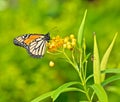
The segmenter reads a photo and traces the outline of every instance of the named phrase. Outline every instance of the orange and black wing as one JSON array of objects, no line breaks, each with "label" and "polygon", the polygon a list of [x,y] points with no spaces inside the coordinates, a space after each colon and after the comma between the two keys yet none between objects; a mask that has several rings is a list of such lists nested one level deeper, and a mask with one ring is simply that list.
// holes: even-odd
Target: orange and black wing
[{"label": "orange and black wing", "polygon": [[27,49],[28,53],[34,57],[39,57],[37,58],[42,57],[43,57],[44,54],[46,50],[46,44],[50,39],[50,38],[49,34],[44,34],[46,35],[42,34],[25,34],[27,35],[20,36],[14,39],[14,43],[15,45],[23,47]]},{"label": "orange and black wing", "polygon": [[14,39],[14,43],[15,45],[23,47],[27,49],[30,43],[35,40],[35,39],[41,37],[39,36],[43,36],[39,34],[24,34],[26,35],[19,36]]}]

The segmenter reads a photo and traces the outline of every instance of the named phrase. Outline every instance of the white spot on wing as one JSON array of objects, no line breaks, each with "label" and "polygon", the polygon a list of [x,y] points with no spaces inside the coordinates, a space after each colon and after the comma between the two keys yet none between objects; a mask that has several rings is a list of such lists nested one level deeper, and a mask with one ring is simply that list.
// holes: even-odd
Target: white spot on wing
[{"label": "white spot on wing", "polygon": [[16,39],[20,42],[22,42],[24,40],[20,37],[19,37]]},{"label": "white spot on wing", "polygon": [[41,47],[41,45],[44,41],[43,42],[42,40],[38,42],[36,46],[37,49],[40,45]]},{"label": "white spot on wing", "polygon": [[32,53],[34,56],[36,51],[34,49],[31,53]]},{"label": "white spot on wing", "polygon": [[36,41],[41,41],[43,37],[39,38],[37,38]]},{"label": "white spot on wing", "polygon": [[36,49],[36,55],[40,54],[38,53],[39,49]]}]

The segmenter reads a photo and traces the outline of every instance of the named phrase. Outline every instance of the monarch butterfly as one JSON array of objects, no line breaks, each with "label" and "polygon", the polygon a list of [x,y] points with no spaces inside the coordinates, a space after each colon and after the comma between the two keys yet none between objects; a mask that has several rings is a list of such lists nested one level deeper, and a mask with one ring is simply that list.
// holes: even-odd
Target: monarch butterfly
[{"label": "monarch butterfly", "polygon": [[26,49],[31,56],[33,57],[40,58],[44,56],[46,49],[46,45],[48,41],[49,43],[50,38],[50,34],[48,33],[46,34],[27,34],[20,36],[16,37],[13,42],[14,42],[15,45],[20,46]]}]

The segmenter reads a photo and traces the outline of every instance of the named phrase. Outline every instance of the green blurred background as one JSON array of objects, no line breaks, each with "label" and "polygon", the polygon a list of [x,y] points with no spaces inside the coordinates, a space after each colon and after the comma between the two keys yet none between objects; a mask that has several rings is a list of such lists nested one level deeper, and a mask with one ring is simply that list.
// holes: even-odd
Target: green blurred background
[{"label": "green blurred background", "polygon": [[[93,37],[92,33],[96,31],[98,43],[100,51],[100,57],[101,57],[110,43],[113,37],[116,32],[120,32],[120,0],[0,0],[0,59],[0,102],[30,102],[31,100],[44,93],[54,89],[66,82],[72,81],[74,80],[78,80],[78,77],[75,72],[69,64],[63,60],[59,59],[59,55],[58,57],[47,54],[41,59],[31,58],[23,48],[16,47],[13,43],[13,39],[17,36],[28,33],[45,33],[50,32],[52,37],[57,35],[64,36],[68,35],[73,34],[77,35],[78,29],[84,13],[85,9],[88,9],[88,12],[86,20],[85,29],[85,34],[87,46],[87,52],[92,52],[93,46]],[[120,44],[119,33],[117,39],[113,49],[108,63],[108,67],[112,68],[120,67],[120,52],[119,54],[120,49],[119,44]],[[113,87],[108,88],[107,92],[109,97],[109,102],[120,102],[120,84],[118,80],[116,82],[109,84]],[[71,92],[69,93],[65,93],[60,95],[56,102],[78,102],[78,100],[84,100],[84,96],[75,92]],[[92,63],[93,62],[89,61],[88,70],[88,74],[92,74]],[[55,67],[50,69],[49,65],[49,61],[51,60],[55,61]],[[51,98],[43,101],[44,102],[51,102]]]}]

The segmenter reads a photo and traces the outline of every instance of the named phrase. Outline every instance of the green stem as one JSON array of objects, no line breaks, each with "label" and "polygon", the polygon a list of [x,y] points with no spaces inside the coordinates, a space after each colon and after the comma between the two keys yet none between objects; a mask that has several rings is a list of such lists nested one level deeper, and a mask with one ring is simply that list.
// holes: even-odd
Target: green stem
[{"label": "green stem", "polygon": [[80,55],[79,64],[80,62],[79,69],[80,69],[79,72],[79,76],[81,80],[82,83],[84,83],[83,78],[83,71],[84,73],[82,62],[82,49],[80,49]]},{"label": "green stem", "polygon": [[86,80],[86,76],[87,70],[87,59],[85,63],[84,75],[84,80]]},{"label": "green stem", "polygon": [[79,76],[81,80],[83,87],[84,90],[87,98],[89,102],[92,102],[87,89],[86,84],[86,74],[87,66],[87,62],[86,60],[84,64],[82,61],[82,55],[84,52],[84,57],[85,59],[86,55],[84,50],[82,54],[82,49],[80,49],[80,67]]},{"label": "green stem", "polygon": [[91,98],[92,101],[95,94],[95,92],[93,92]]},{"label": "green stem", "polygon": [[81,83],[83,86],[83,88],[85,92],[84,92],[89,102],[92,102],[88,92],[88,90],[86,86],[86,73],[87,67],[86,69],[87,65],[87,62],[85,62],[85,70],[83,69],[84,67],[82,61],[82,50],[81,48],[80,57],[80,69],[76,63],[75,58],[74,60],[74,55],[72,55],[73,60],[71,60],[67,54],[66,54],[64,50],[62,51],[60,51],[65,57],[68,61],[73,67],[77,72],[81,81]]},{"label": "green stem", "polygon": [[68,61],[74,68],[79,74],[79,69],[77,65],[74,64],[65,52],[64,51],[62,52]]},{"label": "green stem", "polygon": [[83,85],[84,90],[87,98],[89,102],[92,102],[87,89],[86,86],[87,85]]}]

